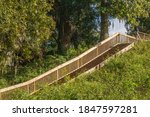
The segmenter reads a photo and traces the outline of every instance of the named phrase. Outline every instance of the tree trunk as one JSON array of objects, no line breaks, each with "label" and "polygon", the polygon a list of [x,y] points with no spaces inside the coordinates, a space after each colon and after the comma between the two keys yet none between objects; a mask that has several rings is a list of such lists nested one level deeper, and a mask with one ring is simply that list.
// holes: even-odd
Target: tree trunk
[{"label": "tree trunk", "polygon": [[58,53],[61,54],[65,54],[67,49],[69,48],[70,41],[71,39],[71,34],[70,36],[72,29],[71,31],[71,26],[69,22],[69,15],[68,11],[69,12],[66,6],[64,4],[64,7],[58,7],[62,5],[61,2],[55,1],[56,3],[55,2],[56,6],[56,12],[57,10],[56,15],[56,25],[58,33],[57,43],[58,45]]},{"label": "tree trunk", "polygon": [[[58,27],[57,26],[58,33],[58,37],[57,41],[58,47],[58,53],[63,55],[64,53],[65,55],[65,48],[63,40],[64,36],[64,25],[63,21],[61,21],[58,23],[57,21],[58,25],[57,23]],[[62,20],[61,18],[60,20]]]},{"label": "tree trunk", "polygon": [[[101,30],[100,35],[100,41],[101,41],[109,37],[109,32],[107,31],[109,31],[108,27],[109,29],[109,18],[108,20],[109,16],[108,13],[103,11],[101,11],[101,22],[100,26]],[[102,9],[103,8],[107,7],[107,3],[106,0],[102,0],[101,5]]]},{"label": "tree trunk", "polygon": [[67,49],[69,48],[69,43],[70,45],[73,30],[71,29],[71,25],[69,24],[70,23],[65,20],[62,19],[64,18],[59,19],[63,21],[60,21],[58,28],[58,52],[61,54],[65,54]]}]

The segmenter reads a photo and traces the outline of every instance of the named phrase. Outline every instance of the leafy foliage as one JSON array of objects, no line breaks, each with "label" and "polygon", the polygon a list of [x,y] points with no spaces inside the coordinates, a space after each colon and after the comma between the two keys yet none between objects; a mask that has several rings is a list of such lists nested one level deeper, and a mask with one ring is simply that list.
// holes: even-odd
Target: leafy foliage
[{"label": "leafy foliage", "polygon": [[81,0],[55,0],[54,5],[54,13],[53,11],[54,18],[56,22],[56,28],[55,35],[56,41],[58,45],[58,51],[60,54],[64,54],[70,46],[71,45],[75,46],[75,48],[78,48],[78,46],[80,43],[81,42],[87,42],[89,45],[89,42],[92,42],[92,39],[96,37],[95,34],[97,33],[96,30],[97,26],[95,21],[95,17],[96,13],[95,9],[93,9],[92,4],[93,4],[92,0],[87,1],[85,0],[79,1]]},{"label": "leafy foliage", "polygon": [[0,77],[0,88],[2,88],[13,85],[24,82],[33,78],[59,65],[71,59],[87,50],[89,48],[84,44],[80,44],[78,49],[71,48],[67,50],[67,54],[63,56],[58,54],[52,55],[48,55],[46,56],[42,59],[35,59],[31,62],[30,62],[23,66],[19,66],[18,69],[18,70],[15,77],[14,76],[14,72],[11,70],[7,71],[7,73],[2,74]]},{"label": "leafy foliage", "polygon": [[19,64],[24,64],[25,61],[29,61],[35,57],[40,57],[42,53],[42,51],[41,47],[44,41],[50,38],[51,35],[55,25],[53,19],[47,15],[48,11],[52,10],[52,2],[48,3],[47,4],[47,0],[1,0],[0,5],[0,62],[0,66],[5,66],[0,69],[2,72],[7,65],[13,66],[13,67],[18,65]]}]

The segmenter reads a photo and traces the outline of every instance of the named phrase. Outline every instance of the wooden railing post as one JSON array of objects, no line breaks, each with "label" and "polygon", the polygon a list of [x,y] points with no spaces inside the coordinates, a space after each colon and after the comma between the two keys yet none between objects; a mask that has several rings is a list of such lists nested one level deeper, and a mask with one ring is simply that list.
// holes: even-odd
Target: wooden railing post
[{"label": "wooden railing post", "polygon": [[2,100],[1,91],[0,93],[0,100]]},{"label": "wooden railing post", "polygon": [[57,74],[56,76],[57,78],[57,82],[59,78],[58,69],[56,70]]},{"label": "wooden railing post", "polygon": [[79,58],[77,61],[77,65],[78,67],[76,68],[80,68]]},{"label": "wooden railing post", "polygon": [[96,55],[98,56],[99,54],[98,50],[99,46],[97,46],[96,51],[97,51]]},{"label": "wooden railing post", "polygon": [[117,39],[119,45],[120,42],[120,34],[118,34]]},{"label": "wooden railing post", "polygon": [[33,88],[34,92],[33,90],[34,93],[36,91],[35,84],[35,80],[34,83],[34,90]]},{"label": "wooden railing post", "polygon": [[30,95],[29,83],[27,86],[27,91]]},{"label": "wooden railing post", "polygon": [[83,62],[82,61],[83,56],[82,58],[81,56],[80,61],[80,67],[81,67]]}]

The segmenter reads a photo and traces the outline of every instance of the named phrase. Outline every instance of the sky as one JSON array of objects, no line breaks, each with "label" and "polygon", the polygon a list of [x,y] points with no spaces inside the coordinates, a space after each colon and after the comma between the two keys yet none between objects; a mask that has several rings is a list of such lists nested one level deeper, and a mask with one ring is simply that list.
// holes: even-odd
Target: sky
[{"label": "sky", "polygon": [[127,31],[125,27],[125,22],[124,21],[120,21],[117,19],[111,19],[111,26],[109,28],[109,34],[110,36],[118,32],[124,34],[127,32]]}]

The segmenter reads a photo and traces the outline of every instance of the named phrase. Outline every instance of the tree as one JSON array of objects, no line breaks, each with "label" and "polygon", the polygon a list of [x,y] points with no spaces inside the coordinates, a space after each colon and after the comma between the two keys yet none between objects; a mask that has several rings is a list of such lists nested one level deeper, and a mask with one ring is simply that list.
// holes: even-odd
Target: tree
[{"label": "tree", "polygon": [[[91,6],[93,2],[91,1],[93,0],[86,1],[88,0],[64,0],[55,0],[54,5],[54,18],[56,22],[56,32],[55,36],[57,41],[58,47],[58,51],[60,54],[64,54],[65,52],[69,47],[72,41],[76,46],[78,45],[77,43],[79,38],[84,38],[85,36],[88,37],[87,35],[94,35],[94,33],[92,30],[96,27],[95,20],[95,12],[92,6]],[[90,33],[93,32],[93,34]]]},{"label": "tree", "polygon": [[138,25],[138,23],[137,18],[142,17],[147,17],[148,15],[148,7],[147,7],[150,3],[150,1],[146,0],[96,0],[96,4],[100,10],[101,18],[101,23],[100,28],[101,26],[101,31],[100,36],[101,36],[100,40],[103,40],[107,38],[108,36],[108,26],[109,18],[108,20],[109,16],[111,16],[116,17],[120,19],[124,19],[128,21],[130,24],[134,25]]},{"label": "tree", "polygon": [[133,33],[139,31],[145,32],[146,33],[150,33],[150,22],[149,24],[150,20],[150,1],[149,3],[148,1],[146,6],[144,6],[146,10],[147,12],[148,10],[148,17],[138,17],[137,20],[139,24],[137,25],[130,25],[127,21],[127,26],[129,27],[128,31],[129,29],[129,32]]},{"label": "tree", "polygon": [[10,65],[14,68],[20,64],[24,64],[24,62],[32,60],[35,57],[40,57],[42,52],[42,51],[41,47],[45,40],[49,39],[53,32],[55,25],[54,21],[53,20],[51,16],[50,18],[47,14],[48,11],[52,10],[52,2],[47,3],[47,0],[1,0],[0,5],[0,62],[0,66],[4,66],[1,69],[3,72],[5,66]]},{"label": "tree", "polygon": [[101,8],[102,6],[100,14],[101,20],[100,29],[101,27],[100,32],[100,40],[103,40],[109,37],[109,31],[108,33],[109,29],[108,31],[109,23],[109,14],[107,13],[107,9],[105,8],[109,8],[108,1],[106,0],[101,0]]}]

